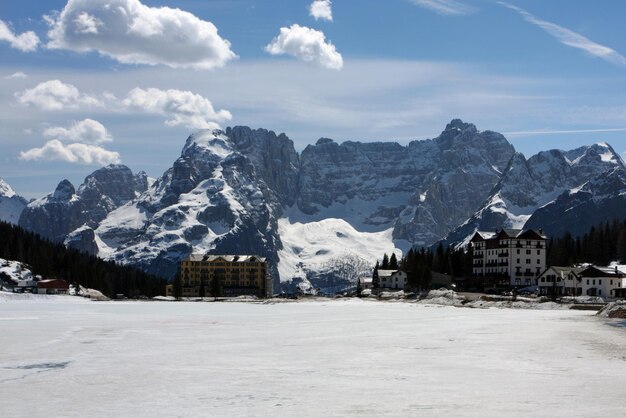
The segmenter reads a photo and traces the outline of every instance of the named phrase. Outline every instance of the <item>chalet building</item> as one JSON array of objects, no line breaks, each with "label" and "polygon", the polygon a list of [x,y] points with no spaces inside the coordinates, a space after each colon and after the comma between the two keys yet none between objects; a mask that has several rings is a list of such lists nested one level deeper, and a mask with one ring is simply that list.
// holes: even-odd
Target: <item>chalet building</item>
[{"label": "chalet building", "polygon": [[494,233],[476,232],[470,242],[473,253],[473,276],[483,283],[485,287],[508,288],[526,287],[536,284],[536,279],[546,268],[546,258],[547,254],[546,243],[548,239],[541,230],[503,229]]},{"label": "chalet building", "polygon": [[538,293],[545,296],[579,296],[583,294],[582,276],[581,273],[585,268],[569,267],[563,267],[553,266],[546,269],[537,279]]},{"label": "chalet building", "polygon": [[69,283],[64,280],[60,279],[49,279],[45,280],[41,280],[37,282],[37,293],[42,294],[68,294],[69,290]]},{"label": "chalet building", "polygon": [[378,272],[379,284],[379,288],[388,289],[397,289],[401,290],[405,288],[407,284],[407,273],[401,270],[387,270],[379,269]]},{"label": "chalet building", "polygon": [[607,298],[623,297],[626,296],[626,273],[619,269],[618,266],[600,267],[591,265],[586,267],[579,268],[565,267],[549,267],[538,279],[539,294],[543,295],[570,296],[597,296]]},{"label": "chalet building", "polygon": [[[211,255],[193,254],[180,262],[180,270],[182,286],[182,297],[220,296],[229,297],[248,295],[260,297],[270,297],[272,293],[272,281],[268,271],[266,258],[250,255]],[[174,285],[168,285],[166,289],[167,296],[174,296]]]}]

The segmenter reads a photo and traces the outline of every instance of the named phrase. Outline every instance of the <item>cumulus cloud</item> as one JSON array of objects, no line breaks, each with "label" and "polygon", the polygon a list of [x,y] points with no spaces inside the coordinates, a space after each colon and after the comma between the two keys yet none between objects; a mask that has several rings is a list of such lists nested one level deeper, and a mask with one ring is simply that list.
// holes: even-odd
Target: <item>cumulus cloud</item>
[{"label": "cumulus cloud", "polygon": [[509,3],[502,1],[497,3],[515,11],[523,17],[528,22],[539,27],[563,44],[581,50],[591,55],[605,60],[617,65],[626,66],[626,57],[609,47],[597,43],[577,33],[566,28],[538,18],[525,10]]},{"label": "cumulus cloud", "polygon": [[24,79],[28,77],[24,72],[17,72],[5,77],[5,79]]},{"label": "cumulus cloud", "polygon": [[[128,92],[124,99],[118,99],[115,95],[106,92],[96,96],[83,93],[73,85],[64,83],[58,80],[50,80],[41,83],[34,87],[15,94],[18,102],[22,105],[36,107],[46,111],[73,110],[82,110],[96,107],[103,111],[112,113],[123,112],[139,112],[149,114],[166,116],[166,126],[183,126],[194,129],[218,129],[221,123],[232,119],[232,115],[227,109],[215,110],[210,100],[198,94],[192,92],[173,89],[165,90],[154,88],[143,89],[135,88]],[[100,122],[90,119],[85,119],[66,128],[60,127],[50,127],[43,133],[47,136],[68,141],[79,141],[95,144],[110,141],[111,137],[107,130]]]},{"label": "cumulus cloud", "polygon": [[337,70],[343,68],[343,59],[340,53],[337,52],[334,45],[330,42],[326,42],[324,33],[313,29],[295,24],[288,28],[284,27],[280,29],[280,34],[265,48],[267,52],[273,55],[288,55],[293,56],[303,61],[313,63],[325,68]]},{"label": "cumulus cloud", "polygon": [[473,12],[474,9],[455,0],[410,0],[416,5],[428,9],[436,13],[443,15],[465,15]]},{"label": "cumulus cloud", "polygon": [[23,52],[31,52],[36,50],[40,41],[37,35],[32,31],[25,32],[19,35],[15,34],[4,21],[0,20],[0,41],[8,42],[10,46]]},{"label": "cumulus cloud", "polygon": [[61,161],[89,165],[93,164],[102,165],[106,165],[121,162],[119,153],[107,150],[99,146],[79,143],[74,143],[66,145],[55,139],[47,142],[43,147],[31,149],[20,153],[20,159],[30,161],[44,160],[49,161]]},{"label": "cumulus cloud", "polygon": [[112,136],[104,126],[100,122],[88,118],[81,121],[73,122],[68,128],[60,127],[51,127],[44,130],[44,136],[57,139],[62,141],[73,142],[78,142],[88,144],[99,144],[113,141]]},{"label": "cumulus cloud", "polygon": [[332,4],[331,0],[314,0],[311,4],[309,10],[310,15],[315,18],[316,21],[320,19],[329,21],[333,21],[332,12]]},{"label": "cumulus cloud", "polygon": [[50,25],[48,47],[54,49],[65,49],[81,52],[96,51],[122,63],[129,64],[164,65],[174,68],[186,68],[209,69],[222,66],[236,57],[228,41],[220,37],[214,23],[202,20],[187,11],[165,7],[150,7],[143,4],[138,0],[69,0],[63,10],[56,16],[48,17]]},{"label": "cumulus cloud", "polygon": [[203,96],[188,91],[174,90],[176,89],[163,90],[152,88],[146,89],[136,88],[130,91],[123,103],[127,108],[141,111],[146,113],[163,115],[167,117],[166,124],[170,126],[182,125],[190,128],[201,129],[215,129],[219,128],[218,122],[226,121],[232,118],[231,113],[226,110],[215,111],[211,102]]},{"label": "cumulus cloud", "polygon": [[44,110],[55,110],[77,109],[83,107],[102,106],[102,102],[98,98],[82,93],[73,85],[64,83],[59,80],[50,80],[45,82],[40,83],[35,87],[31,89],[27,89],[15,95],[19,103],[28,106],[32,106],[40,108]]}]

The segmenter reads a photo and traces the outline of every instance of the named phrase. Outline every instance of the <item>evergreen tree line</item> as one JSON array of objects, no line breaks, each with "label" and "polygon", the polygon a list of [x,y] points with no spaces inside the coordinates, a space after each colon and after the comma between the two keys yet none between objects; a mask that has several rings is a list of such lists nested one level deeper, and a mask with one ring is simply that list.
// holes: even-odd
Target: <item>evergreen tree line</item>
[{"label": "evergreen tree line", "polygon": [[19,227],[0,221],[0,258],[22,262],[31,266],[33,274],[41,276],[48,279],[53,278],[63,279],[72,284],[79,284],[84,287],[96,289],[109,297],[113,297],[117,294],[123,294],[128,297],[146,296],[151,297],[163,294],[166,281],[161,278],[145,273],[134,267],[124,266],[111,261],[106,261],[77,250],[67,248],[62,244],[52,242]]},{"label": "evergreen tree line", "polygon": [[626,265],[626,220],[622,221],[614,220],[615,221],[601,223],[591,228],[588,233],[578,237],[574,237],[567,231],[561,238],[553,239],[548,244],[547,262],[549,266],[569,266],[578,263],[590,263],[601,266],[605,266],[614,261],[618,261]]}]

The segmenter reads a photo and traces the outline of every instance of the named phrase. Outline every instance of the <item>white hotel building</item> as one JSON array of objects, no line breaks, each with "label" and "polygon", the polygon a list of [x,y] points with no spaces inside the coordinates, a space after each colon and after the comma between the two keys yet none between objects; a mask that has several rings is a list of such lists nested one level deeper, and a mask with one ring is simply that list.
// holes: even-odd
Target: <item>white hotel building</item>
[{"label": "white hotel building", "polygon": [[537,285],[536,279],[546,268],[546,258],[547,254],[546,243],[548,239],[541,230],[503,229],[495,233],[476,232],[470,242],[473,253],[473,275],[477,278],[482,278],[484,282],[490,282],[495,286],[521,287]]}]

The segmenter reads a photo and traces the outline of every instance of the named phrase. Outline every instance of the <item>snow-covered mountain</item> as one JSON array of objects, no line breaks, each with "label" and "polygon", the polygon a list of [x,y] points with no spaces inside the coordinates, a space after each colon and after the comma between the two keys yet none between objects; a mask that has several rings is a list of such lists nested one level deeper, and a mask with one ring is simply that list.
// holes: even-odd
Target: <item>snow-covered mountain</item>
[{"label": "snow-covered mountain", "polygon": [[433,243],[470,215],[495,185],[515,150],[502,135],[490,131],[480,132],[472,125],[454,119],[439,137],[433,140],[411,142],[408,146],[390,143],[335,142],[329,139],[321,139],[298,155],[290,138],[266,130],[237,127],[215,132],[203,131],[189,137],[179,159],[152,187],[138,198],[111,212],[94,231],[100,256],[138,265],[150,272],[173,275],[178,259],[192,252],[257,253],[269,257],[276,277],[286,282],[304,272],[313,280],[321,271],[333,270],[330,264],[345,256],[373,261],[383,252],[400,252],[397,248]]},{"label": "snow-covered mountain", "polygon": [[147,271],[172,278],[180,259],[193,252],[254,253],[268,257],[277,289],[295,279],[322,286],[329,272],[345,269],[340,260],[352,259],[355,265],[374,262],[383,253],[400,252],[414,245],[430,245],[446,237],[462,240],[476,229],[523,226],[539,208],[548,208],[557,197],[611,171],[625,169],[621,158],[605,143],[570,151],[547,151],[526,159],[499,133],[481,130],[456,118],[436,139],[412,142],[405,146],[391,142],[360,143],[351,141],[340,143],[324,137],[298,155],[289,137],[266,130],[235,127],[220,131],[201,131],[188,137],[180,156],[164,174],[150,185],[144,174],[134,175],[124,166],[110,166],[89,175],[77,192],[66,180],[51,194],[28,205],[19,224],[43,235],[92,252],[104,258],[136,265]]},{"label": "snow-covered mountain", "polygon": [[84,182],[77,191],[68,180],[61,181],[54,192],[29,203],[23,211],[19,219],[19,225],[53,241],[64,242],[68,245],[95,254],[99,251],[94,245],[94,236],[93,231],[108,214],[112,210],[135,198],[148,189],[149,180],[144,172],[133,174],[128,167],[121,165],[109,165],[98,170],[86,177]]},{"label": "snow-covered mountain", "polygon": [[[542,228],[549,234],[563,230],[562,228],[547,228],[540,222],[527,223],[531,217],[538,209],[550,204],[560,195],[572,189],[577,189],[588,182],[600,176],[605,176],[615,170],[621,171],[625,170],[624,163],[611,146],[605,143],[599,143],[591,146],[582,147],[571,151],[551,150],[538,153],[527,160],[522,154],[516,153],[509,163],[501,178],[488,197],[476,212],[465,222],[446,237],[446,243],[464,243],[476,230],[491,231],[501,227],[516,228],[534,226]],[[549,222],[555,224],[562,222],[557,214],[552,214],[557,217]],[[617,217],[626,217],[626,212]]]},{"label": "snow-covered mountain", "polygon": [[23,210],[26,206],[28,202],[22,197],[17,195],[8,183],[7,183],[0,177],[0,221],[9,222],[7,223],[17,224],[20,216]]},{"label": "snow-covered mountain", "polygon": [[535,211],[525,225],[530,228],[542,227],[546,233],[557,237],[562,236],[567,230],[574,236],[578,236],[588,232],[592,226],[596,226],[602,222],[626,218],[626,170],[617,166],[614,170],[608,171],[576,188],[566,191],[553,201]]}]

